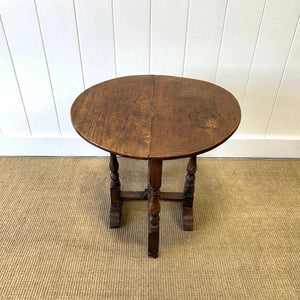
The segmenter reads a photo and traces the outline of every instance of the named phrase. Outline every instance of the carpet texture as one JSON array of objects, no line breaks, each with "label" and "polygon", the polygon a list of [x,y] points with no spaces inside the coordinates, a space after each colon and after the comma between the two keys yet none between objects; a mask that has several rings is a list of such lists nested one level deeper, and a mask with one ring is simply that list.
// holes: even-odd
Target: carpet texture
[{"label": "carpet texture", "polygon": [[[109,179],[108,158],[43,158],[1,157],[0,162],[1,166],[0,183],[0,299],[213,299],[300,299],[300,160],[284,160],[198,159],[194,208],[194,232],[184,232],[181,228],[181,203],[161,202],[160,243],[159,257],[155,259],[147,257],[147,202],[126,202],[123,207],[122,226],[118,229],[109,229]],[[123,190],[143,190],[147,185],[147,162],[121,158],[120,162],[120,177]],[[164,161],[162,191],[182,191],[185,177],[187,160]]]}]

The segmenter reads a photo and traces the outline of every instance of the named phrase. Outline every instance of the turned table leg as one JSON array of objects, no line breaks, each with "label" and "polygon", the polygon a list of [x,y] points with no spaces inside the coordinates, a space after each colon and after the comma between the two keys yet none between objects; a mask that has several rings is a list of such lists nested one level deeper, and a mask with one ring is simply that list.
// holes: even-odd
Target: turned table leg
[{"label": "turned table leg", "polygon": [[119,174],[118,172],[119,166],[116,155],[114,154],[110,154],[110,158],[109,167],[111,171],[110,178],[111,178],[110,189],[111,199],[110,220],[110,228],[115,228],[120,226],[121,217],[122,205],[122,201],[120,197],[120,187]]},{"label": "turned table leg", "polygon": [[186,178],[183,195],[183,230],[188,231],[192,231],[193,229],[193,210],[194,188],[195,174],[197,167],[196,160],[197,156],[192,156],[194,157],[190,157],[187,167],[187,173]]},{"label": "turned table leg", "polygon": [[148,192],[148,255],[154,258],[158,257],[159,239],[159,227],[160,197],[160,192],[162,173],[162,160],[156,159],[149,160],[148,173],[148,187],[149,185]]}]

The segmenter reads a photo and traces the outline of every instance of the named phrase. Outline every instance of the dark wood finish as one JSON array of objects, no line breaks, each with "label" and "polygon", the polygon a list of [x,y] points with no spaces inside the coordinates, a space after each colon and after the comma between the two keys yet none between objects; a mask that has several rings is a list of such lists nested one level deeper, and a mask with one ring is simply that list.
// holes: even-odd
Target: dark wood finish
[{"label": "dark wood finish", "polygon": [[90,88],[83,92],[74,102],[71,109],[71,117],[74,127],[81,136],[89,142],[107,151],[124,156],[136,158],[148,158],[150,143],[152,110],[153,76],[130,76],[111,80],[101,83]]},{"label": "dark wood finish", "polygon": [[111,180],[110,189],[111,199],[110,220],[110,228],[116,228],[120,226],[121,217],[122,205],[122,200],[120,196],[120,185],[119,174],[118,172],[119,166],[116,155],[114,154],[110,154],[110,160],[109,165],[111,172],[110,176]]},{"label": "dark wood finish", "polygon": [[165,159],[188,157],[210,150],[228,139],[237,128],[240,121],[240,109],[237,101],[232,94],[222,88],[211,83],[198,80],[168,76],[144,75],[142,76],[132,76],[113,79],[94,86],[83,92],[75,101],[71,109],[71,116],[74,127],[81,136],[89,142],[103,149],[116,154],[133,158],[146,159],[154,158]]},{"label": "dark wood finish", "polygon": [[181,203],[182,199],[182,193],[176,192],[161,192],[160,194],[161,200],[168,201],[180,201]]},{"label": "dark wood finish", "polygon": [[159,203],[160,197],[160,191],[162,176],[162,160],[156,159],[149,159],[148,176],[148,184],[149,188],[148,199],[148,255],[154,258],[158,257],[159,237],[159,223],[160,201]]},{"label": "dark wood finish", "polygon": [[130,191],[121,191],[121,197],[122,201],[139,200],[148,200],[147,192],[145,191],[138,192]]},{"label": "dark wood finish", "polygon": [[197,160],[196,156],[192,156],[189,160],[187,167],[187,173],[186,178],[183,195],[183,229],[186,231],[192,231],[193,229],[193,207],[194,193],[194,189],[195,173],[197,169],[196,158]]},{"label": "dark wood finish", "polygon": [[[121,196],[122,201],[133,201],[131,200],[139,201],[148,200],[148,188],[146,191],[142,191],[138,192],[134,191],[121,191]],[[160,200],[167,201],[178,201],[182,202],[183,198],[183,194],[178,192],[160,192]]]},{"label": "dark wood finish", "polygon": [[[120,227],[122,203],[129,200],[148,200],[148,255],[157,258],[159,243],[159,222],[160,200],[179,201],[183,202],[183,230],[193,230],[193,210],[194,186],[196,167],[196,155],[213,149],[228,139],[235,131],[239,124],[241,116],[239,104],[233,95],[219,86],[203,81],[169,76],[147,75],[131,76],[113,79],[94,86],[83,92],[74,102],[71,109],[71,117],[74,128],[83,138],[92,144],[111,153],[110,163],[111,177],[111,196],[110,227]],[[148,188],[141,192],[121,192],[118,170],[119,167],[116,154],[130,158],[145,159],[149,160],[148,175]],[[162,170],[162,160],[189,157],[186,179],[183,193],[160,193]]]}]

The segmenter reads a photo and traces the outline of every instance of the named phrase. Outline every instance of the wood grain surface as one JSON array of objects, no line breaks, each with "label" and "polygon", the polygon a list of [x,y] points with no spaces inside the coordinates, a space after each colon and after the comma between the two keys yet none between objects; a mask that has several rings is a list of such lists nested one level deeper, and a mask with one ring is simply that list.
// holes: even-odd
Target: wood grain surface
[{"label": "wood grain surface", "polygon": [[224,89],[211,83],[203,81],[178,77],[153,75],[141,75],[116,78],[96,85],[83,92],[74,102],[71,109],[71,117],[74,128],[84,139],[96,146],[109,152],[123,156],[141,159],[168,159],[192,156],[212,149],[226,140],[232,135],[239,125],[241,116],[239,104],[233,95]]}]

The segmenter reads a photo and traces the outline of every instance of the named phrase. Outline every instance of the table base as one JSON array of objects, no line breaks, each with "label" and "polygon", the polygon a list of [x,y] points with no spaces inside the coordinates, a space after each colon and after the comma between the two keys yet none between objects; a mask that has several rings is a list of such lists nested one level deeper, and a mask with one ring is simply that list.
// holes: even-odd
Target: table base
[{"label": "table base", "polygon": [[158,256],[159,240],[159,224],[160,200],[165,201],[178,201],[182,203],[183,207],[183,212],[182,216],[183,224],[183,230],[188,231],[193,231],[193,208],[194,186],[196,167],[196,156],[190,157],[187,169],[186,179],[183,193],[175,192],[160,192],[162,169],[162,160],[156,159],[150,159],[148,169],[148,188],[143,191],[138,192],[134,191],[121,191],[118,171],[119,167],[116,155],[111,154],[110,162],[109,164],[111,172],[111,198],[110,221],[110,228],[116,228],[120,226],[123,202],[128,201],[137,200],[141,201],[148,200],[148,255],[155,258]]}]

